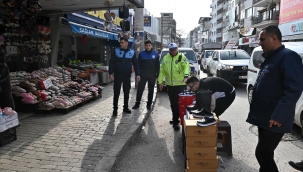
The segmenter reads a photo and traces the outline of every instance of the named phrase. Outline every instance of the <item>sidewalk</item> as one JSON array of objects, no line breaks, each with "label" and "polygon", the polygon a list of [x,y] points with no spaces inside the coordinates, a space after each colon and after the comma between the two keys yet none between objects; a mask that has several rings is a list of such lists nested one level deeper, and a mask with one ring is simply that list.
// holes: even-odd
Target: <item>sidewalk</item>
[{"label": "sidewalk", "polygon": [[[117,158],[122,152],[130,147],[134,139],[139,133],[150,114],[146,109],[147,93],[148,93],[147,87],[143,94],[140,109],[134,111],[130,114],[126,114],[122,113],[123,103],[123,91],[121,90],[118,113],[117,117],[112,117],[113,91],[113,83],[104,86],[102,98],[86,104],[82,107],[65,114],[54,113],[50,114],[37,114],[20,120],[21,126],[17,128],[17,140],[7,145],[0,148],[0,172],[22,171],[39,172],[73,171],[82,172],[102,171],[106,172],[110,171]],[[132,81],[132,87],[130,91],[130,101],[129,105],[130,109],[135,103],[136,95],[135,83]],[[157,92],[155,87],[154,101]]]}]

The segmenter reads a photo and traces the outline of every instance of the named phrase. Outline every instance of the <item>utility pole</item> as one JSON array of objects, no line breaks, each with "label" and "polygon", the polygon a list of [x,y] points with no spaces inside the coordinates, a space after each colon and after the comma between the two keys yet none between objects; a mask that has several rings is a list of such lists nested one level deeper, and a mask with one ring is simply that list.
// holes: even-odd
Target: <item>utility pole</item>
[{"label": "utility pole", "polygon": [[[134,50],[136,54],[137,59],[139,54],[139,53],[144,50],[144,43],[145,39],[144,34],[144,19],[143,8],[137,8],[135,9],[134,30],[134,40],[135,38],[134,46]],[[135,76],[135,88],[137,88],[138,87],[138,83]]]}]

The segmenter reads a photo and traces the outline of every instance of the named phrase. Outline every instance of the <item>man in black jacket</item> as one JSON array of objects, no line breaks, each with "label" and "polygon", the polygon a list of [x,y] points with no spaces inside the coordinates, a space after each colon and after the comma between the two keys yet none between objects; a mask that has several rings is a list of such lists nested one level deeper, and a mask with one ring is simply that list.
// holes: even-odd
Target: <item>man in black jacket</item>
[{"label": "man in black jacket", "polygon": [[134,66],[136,77],[137,80],[140,81],[140,76],[137,58],[136,59],[135,53],[133,50],[129,49],[128,44],[128,39],[121,36],[120,41],[120,48],[116,48],[113,56],[110,60],[109,67],[109,75],[111,80],[114,80],[114,95],[113,106],[114,110],[113,111],[113,115],[117,115],[118,106],[118,102],[121,88],[121,84],[123,83],[124,101],[123,112],[127,113],[131,113],[131,110],[128,108],[129,94],[131,86],[130,79],[132,71],[132,66]]},{"label": "man in black jacket", "polygon": [[138,57],[139,66],[140,70],[140,82],[138,83],[138,87],[135,106],[134,104],[133,109],[135,109],[139,108],[142,95],[147,81],[148,83],[148,95],[147,110],[151,110],[152,98],[153,100],[154,87],[158,77],[160,65],[159,60],[158,54],[154,51],[152,49],[152,43],[150,40],[146,40],[144,44],[145,44],[145,50],[141,52],[140,53]]},{"label": "man in black jacket", "polygon": [[258,142],[255,153],[258,162],[260,166],[259,172],[278,172],[277,166],[274,160],[274,152],[284,134],[291,132],[293,126],[296,103],[302,93],[303,87],[303,66],[301,57],[295,52],[286,48],[281,42],[282,34],[277,26],[269,26],[261,30],[259,37],[259,44],[262,48],[264,53],[262,55],[265,59],[261,65],[255,85],[254,85],[250,109],[247,120],[247,122],[258,127]]},{"label": "man in black jacket", "polygon": [[218,117],[222,114],[223,114],[226,109],[232,104],[235,98],[235,88],[227,81],[221,78],[215,77],[209,77],[203,78],[199,81],[198,78],[194,76],[191,76],[186,82],[187,86],[189,87],[191,91],[197,92],[199,90],[207,90],[211,91],[213,96],[211,97],[215,99],[215,104],[211,106],[215,106],[213,110]]}]

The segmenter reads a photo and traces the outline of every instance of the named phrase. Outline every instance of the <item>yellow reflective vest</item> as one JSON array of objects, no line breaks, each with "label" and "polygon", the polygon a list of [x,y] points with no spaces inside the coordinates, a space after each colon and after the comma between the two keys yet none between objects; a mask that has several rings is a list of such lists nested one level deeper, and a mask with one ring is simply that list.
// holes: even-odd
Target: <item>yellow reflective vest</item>
[{"label": "yellow reflective vest", "polygon": [[164,56],[161,64],[160,69],[158,80],[159,85],[163,83],[164,76],[165,78],[165,84],[168,86],[175,86],[186,85],[185,81],[184,83],[184,78],[189,77],[190,67],[188,61],[186,57],[183,53],[178,52],[178,54],[173,57],[172,56],[170,53]]}]

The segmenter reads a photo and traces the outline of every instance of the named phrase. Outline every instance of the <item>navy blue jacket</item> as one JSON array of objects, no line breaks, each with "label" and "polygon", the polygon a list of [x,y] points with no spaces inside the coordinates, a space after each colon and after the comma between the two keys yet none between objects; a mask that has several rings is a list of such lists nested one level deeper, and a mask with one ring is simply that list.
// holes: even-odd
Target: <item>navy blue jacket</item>
[{"label": "navy blue jacket", "polygon": [[125,49],[116,48],[113,56],[110,60],[109,67],[109,74],[122,75],[130,76],[132,72],[132,66],[134,67],[136,76],[140,76],[139,66],[138,65],[138,61],[133,50],[129,49],[123,50]]},{"label": "navy blue jacket", "polygon": [[[248,115],[247,122],[273,132],[280,133],[286,133],[291,132],[294,120],[294,118],[296,103],[302,93],[303,87],[303,69],[302,60],[299,55],[295,52],[286,48],[284,45],[271,52],[262,54],[265,59],[261,66],[255,86],[254,84],[252,99],[250,107],[250,111]],[[282,124],[281,127],[269,127],[269,121],[272,119]]]},{"label": "navy blue jacket", "polygon": [[151,50],[151,51],[144,50],[139,53],[138,60],[140,71],[140,77],[151,78],[158,78],[160,66],[159,58],[158,53],[155,53],[157,52]]}]

